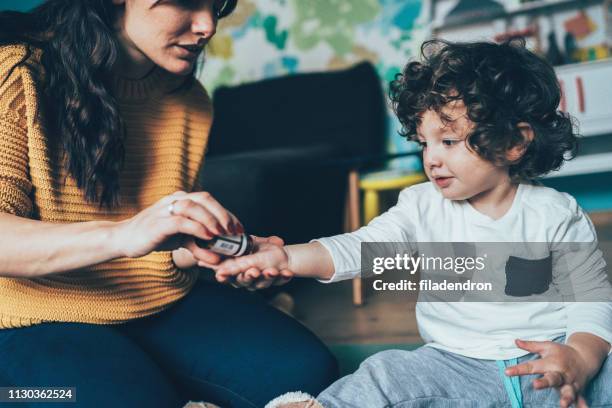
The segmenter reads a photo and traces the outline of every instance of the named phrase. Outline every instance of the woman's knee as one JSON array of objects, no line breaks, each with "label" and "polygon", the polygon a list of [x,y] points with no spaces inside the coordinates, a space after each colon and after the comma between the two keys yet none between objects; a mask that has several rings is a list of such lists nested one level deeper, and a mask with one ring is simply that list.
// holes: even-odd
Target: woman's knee
[{"label": "woman's knee", "polygon": [[[333,383],[339,376],[338,364],[336,359],[326,346],[321,342],[317,340],[303,344],[301,348],[295,351],[293,358],[289,358],[289,362],[291,370],[294,374],[294,381],[296,385],[296,390],[307,392],[315,396]],[[284,366],[287,362],[279,361],[279,365]]]},{"label": "woman's knee", "polygon": [[16,386],[34,385],[41,386],[76,387],[76,407],[97,405],[123,407],[138,406],[145,401],[151,407],[181,406],[182,401],[165,375],[153,361],[138,347],[111,327],[84,324],[62,323],[50,323],[17,330],[0,348],[0,360],[4,361],[2,375],[8,381]]}]

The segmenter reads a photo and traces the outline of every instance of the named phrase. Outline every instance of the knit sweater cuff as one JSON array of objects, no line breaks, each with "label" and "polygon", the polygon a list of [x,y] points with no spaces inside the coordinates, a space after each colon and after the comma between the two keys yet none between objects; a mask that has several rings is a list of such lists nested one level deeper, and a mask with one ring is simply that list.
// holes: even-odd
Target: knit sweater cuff
[{"label": "knit sweater cuff", "polygon": [[28,217],[31,213],[32,209],[32,202],[29,196],[32,188],[31,182],[28,175],[28,164],[27,137],[26,130],[22,128],[13,120],[8,116],[8,112],[3,112],[0,116],[0,211],[24,217]]}]

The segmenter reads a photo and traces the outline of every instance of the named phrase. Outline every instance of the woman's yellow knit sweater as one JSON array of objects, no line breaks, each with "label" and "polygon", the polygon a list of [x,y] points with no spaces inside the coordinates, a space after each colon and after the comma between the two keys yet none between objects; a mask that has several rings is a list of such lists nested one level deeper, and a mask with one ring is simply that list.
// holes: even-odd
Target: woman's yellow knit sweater
[{"label": "woman's yellow knit sweater", "polygon": [[[100,210],[97,205],[87,203],[71,176],[64,181],[65,171],[61,163],[62,152],[51,141],[41,119],[44,115],[40,92],[31,70],[21,65],[10,72],[26,53],[24,46],[0,46],[0,211],[36,220],[59,223],[71,223],[98,220],[119,221],[130,217],[165,196],[178,190],[192,191],[202,162],[211,123],[211,102],[202,86],[197,83],[185,91],[173,92],[184,79],[157,68],[143,80],[114,79],[113,88],[126,129],[125,148],[125,163],[120,182],[120,207],[112,211]],[[154,252],[137,259],[121,258],[79,270],[31,279],[0,278],[0,329],[27,326],[49,321],[82,322],[101,324],[119,323],[159,312],[187,294],[197,279],[194,272],[179,270],[173,264],[171,252]],[[12,239],[5,231],[0,231],[0,241]],[[33,63],[41,53],[34,52]]]}]

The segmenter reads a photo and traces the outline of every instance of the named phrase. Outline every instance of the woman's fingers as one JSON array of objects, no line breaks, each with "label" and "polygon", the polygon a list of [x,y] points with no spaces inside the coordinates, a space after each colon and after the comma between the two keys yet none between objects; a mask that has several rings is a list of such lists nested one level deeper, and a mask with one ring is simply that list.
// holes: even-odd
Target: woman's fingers
[{"label": "woman's fingers", "polygon": [[166,206],[170,204],[174,201],[183,197],[188,194],[187,192],[179,190],[169,195],[164,197],[158,201],[161,205]]},{"label": "woman's fingers", "polygon": [[184,234],[187,235],[200,238],[207,240],[212,238],[213,236],[209,231],[198,222],[190,219],[178,216],[159,221],[159,223],[163,225],[163,228],[167,231],[168,235]]},{"label": "woman's fingers", "polygon": [[191,219],[200,223],[213,235],[223,235],[228,233],[214,214],[197,202],[187,198],[176,200],[172,205],[172,212],[168,211],[168,215],[172,217],[178,216]]},{"label": "woman's fingers", "polygon": [[232,220],[232,228],[233,234],[241,234],[245,233],[245,230],[243,225],[242,224],[234,214],[228,211],[229,214]]},{"label": "woman's fingers", "polygon": [[180,191],[161,199],[161,204],[166,215],[177,215],[187,217],[202,223],[207,228],[215,235],[231,235],[243,233],[244,229],[241,223],[231,212],[227,210],[209,193],[205,192],[187,193]]},{"label": "woman's fingers", "polygon": [[189,250],[194,257],[198,263],[198,266],[203,267],[214,269],[223,259],[222,256],[214,252],[200,247],[196,244],[194,239],[191,237],[184,242],[184,247]]},{"label": "woman's fingers", "polygon": [[[218,261],[218,262],[214,260],[209,262],[201,260],[197,261],[197,263],[198,267],[201,267],[215,270],[214,269],[216,266],[220,261]],[[213,255],[211,255],[211,259],[214,259],[212,258],[218,254],[216,254],[213,253]],[[221,259],[220,256],[219,259]]]},{"label": "woman's fingers", "polygon": [[208,192],[197,192],[189,194],[189,199],[197,203],[211,213],[218,222],[223,230],[225,234],[237,234],[241,225],[235,216],[228,211]]},{"label": "woman's fingers", "polygon": [[277,236],[263,237],[252,235],[253,241],[256,245],[258,245],[266,243],[275,245],[280,247],[284,246],[284,242],[283,239]]}]

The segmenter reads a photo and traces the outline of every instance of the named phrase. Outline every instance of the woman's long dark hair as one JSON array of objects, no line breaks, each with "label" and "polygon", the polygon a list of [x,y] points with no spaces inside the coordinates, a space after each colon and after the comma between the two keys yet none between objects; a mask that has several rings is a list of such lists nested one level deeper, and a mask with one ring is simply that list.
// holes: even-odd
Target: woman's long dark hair
[{"label": "woman's long dark hair", "polygon": [[[27,64],[34,47],[42,51],[41,64],[45,75],[38,75],[39,88],[44,91],[45,124],[51,134],[58,135],[65,157],[65,166],[69,175],[73,177],[88,202],[98,202],[101,207],[111,208],[118,205],[119,177],[124,161],[124,126],[118,110],[117,103],[110,86],[111,70],[117,59],[119,46],[113,26],[117,9],[110,0],[48,0],[28,13],[12,11],[0,12],[0,45],[23,44],[27,46],[27,53],[18,65]],[[238,0],[227,0],[218,12],[219,19],[232,12]],[[195,68],[185,81],[194,81]],[[9,77],[10,73],[0,73],[0,79]],[[190,0],[181,0],[187,4]]]}]

